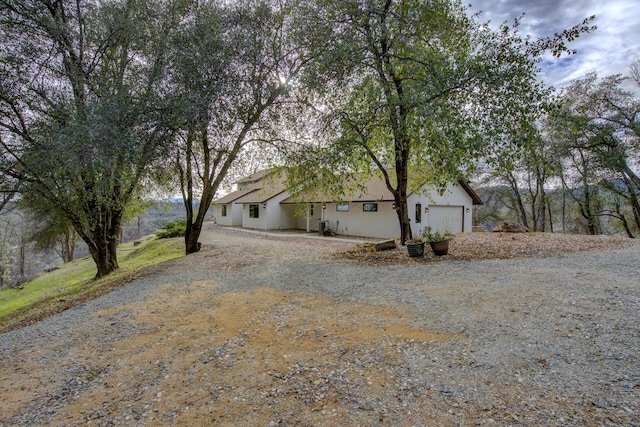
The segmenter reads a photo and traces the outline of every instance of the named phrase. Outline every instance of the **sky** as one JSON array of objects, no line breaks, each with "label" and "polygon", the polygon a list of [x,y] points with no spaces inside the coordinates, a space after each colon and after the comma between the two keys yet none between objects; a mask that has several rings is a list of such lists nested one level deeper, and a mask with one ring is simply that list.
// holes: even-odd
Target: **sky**
[{"label": "sky", "polygon": [[628,74],[630,63],[640,59],[640,0],[465,0],[471,4],[471,12],[481,12],[480,22],[490,21],[491,27],[496,27],[506,20],[510,23],[524,12],[524,17],[521,22],[521,31],[534,37],[550,36],[578,24],[591,15],[597,15],[593,24],[599,27],[593,33],[584,34],[569,44],[570,48],[577,50],[577,54],[569,56],[564,55],[560,58],[554,58],[550,55],[546,56],[540,64],[542,80],[547,84],[560,88],[567,86],[572,80],[583,78],[588,72],[597,72],[599,77],[615,74]]}]

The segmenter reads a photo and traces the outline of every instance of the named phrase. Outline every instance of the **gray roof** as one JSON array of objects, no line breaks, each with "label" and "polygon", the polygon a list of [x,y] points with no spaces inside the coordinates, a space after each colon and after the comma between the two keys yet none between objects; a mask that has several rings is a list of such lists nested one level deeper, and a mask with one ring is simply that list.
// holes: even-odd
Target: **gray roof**
[{"label": "gray roof", "polygon": [[219,199],[213,201],[212,204],[225,204],[232,203],[241,198],[263,187],[259,183],[255,183],[240,190],[235,191],[226,195]]}]

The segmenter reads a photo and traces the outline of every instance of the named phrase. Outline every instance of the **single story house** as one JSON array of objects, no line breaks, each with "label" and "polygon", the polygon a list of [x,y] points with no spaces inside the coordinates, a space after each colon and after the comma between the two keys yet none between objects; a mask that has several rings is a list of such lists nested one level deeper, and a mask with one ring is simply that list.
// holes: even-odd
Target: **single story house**
[{"label": "single story house", "polygon": [[[338,234],[385,239],[399,238],[400,231],[394,198],[382,179],[375,177],[371,178],[356,190],[342,196],[340,201],[321,196],[309,197],[302,193],[293,195],[288,192],[282,179],[275,178],[264,170],[238,182],[239,189],[213,202],[214,218],[218,224],[262,230],[304,230],[308,232],[329,228]],[[473,206],[482,204],[480,198],[466,182],[460,181],[441,190],[426,186],[408,195],[409,215],[413,235],[420,235],[427,226],[434,231],[457,233],[473,231]]]}]

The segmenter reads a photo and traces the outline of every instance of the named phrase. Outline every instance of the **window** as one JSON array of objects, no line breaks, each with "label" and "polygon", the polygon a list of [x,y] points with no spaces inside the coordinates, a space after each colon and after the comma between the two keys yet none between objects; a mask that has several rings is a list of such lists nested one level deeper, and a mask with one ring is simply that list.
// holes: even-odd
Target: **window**
[{"label": "window", "polygon": [[349,204],[347,203],[338,203],[336,206],[336,210],[339,212],[348,212],[349,210]]},{"label": "window", "polygon": [[363,206],[363,212],[377,212],[378,208],[378,204],[376,203],[364,203]]},{"label": "window", "polygon": [[417,223],[421,223],[422,210],[422,206],[421,203],[417,203],[415,206],[415,222]]},{"label": "window", "polygon": [[252,218],[259,218],[259,205],[255,204],[250,204],[249,207],[249,217]]},{"label": "window", "polygon": [[227,205],[222,205],[221,210],[221,215],[224,217],[228,216],[227,215]]}]

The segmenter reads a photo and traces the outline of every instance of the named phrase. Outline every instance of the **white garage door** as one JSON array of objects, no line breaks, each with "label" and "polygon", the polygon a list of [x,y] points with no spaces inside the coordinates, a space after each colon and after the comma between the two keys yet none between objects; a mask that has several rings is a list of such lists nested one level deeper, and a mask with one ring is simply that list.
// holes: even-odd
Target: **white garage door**
[{"label": "white garage door", "polygon": [[439,206],[429,205],[428,224],[432,229],[432,231],[459,233],[463,231],[463,218],[464,206]]}]

